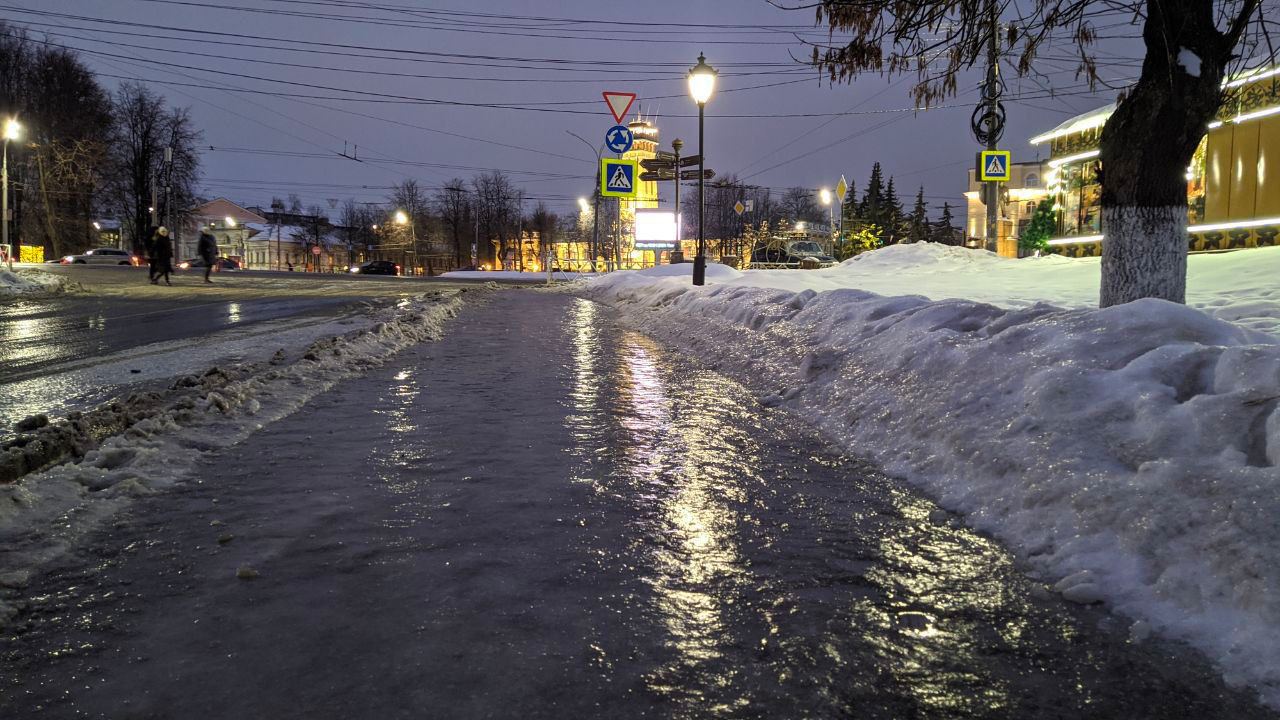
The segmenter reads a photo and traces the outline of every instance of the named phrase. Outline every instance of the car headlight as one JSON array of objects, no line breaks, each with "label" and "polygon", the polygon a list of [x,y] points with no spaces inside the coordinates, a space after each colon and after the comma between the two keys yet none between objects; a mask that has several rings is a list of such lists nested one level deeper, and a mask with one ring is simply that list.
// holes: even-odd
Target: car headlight
[{"label": "car headlight", "polygon": [[352,266],[349,268],[349,272],[354,273],[359,273],[360,269],[358,266]]}]

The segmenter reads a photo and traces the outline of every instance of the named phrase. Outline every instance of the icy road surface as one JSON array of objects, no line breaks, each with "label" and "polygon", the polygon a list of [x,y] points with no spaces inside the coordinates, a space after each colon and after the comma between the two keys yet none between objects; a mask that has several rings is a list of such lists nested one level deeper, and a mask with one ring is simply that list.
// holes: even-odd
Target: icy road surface
[{"label": "icy road surface", "polygon": [[0,718],[714,718],[1272,718],[1243,691],[1227,689],[1201,658],[1180,645],[1127,639],[1127,624],[1095,609],[1066,605],[1018,572],[1000,546],[960,526],[910,488],[833,449],[783,411],[764,409],[743,387],[616,325],[607,309],[586,300],[529,291],[510,291],[465,309],[442,342],[418,346],[228,450],[205,458],[197,481],[141,500],[60,569],[28,586],[26,610],[0,636]]},{"label": "icy road surface", "polygon": [[72,410],[82,410],[129,390],[230,360],[256,359],[282,344],[303,346],[315,339],[340,333],[366,302],[379,302],[461,285],[432,279],[300,273],[218,273],[213,284],[204,284],[202,272],[182,271],[174,275],[173,286],[151,286],[145,268],[81,266],[40,266],[38,272],[70,281],[76,290],[67,294],[0,297],[0,439],[19,419],[42,411],[58,417]]}]

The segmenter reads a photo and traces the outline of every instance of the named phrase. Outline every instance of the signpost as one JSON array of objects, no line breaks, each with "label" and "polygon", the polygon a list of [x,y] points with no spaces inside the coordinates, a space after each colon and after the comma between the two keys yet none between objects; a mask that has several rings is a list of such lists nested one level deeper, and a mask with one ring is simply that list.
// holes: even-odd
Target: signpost
[{"label": "signpost", "polygon": [[620,124],[627,115],[637,96],[635,93],[604,91],[602,95],[615,121]]},{"label": "signpost", "polygon": [[637,193],[638,165],[637,161],[609,158],[602,158],[600,168],[601,187],[600,192],[601,196],[634,199]]},{"label": "signpost", "polygon": [[605,145],[611,151],[618,154],[622,154],[631,149],[633,142],[633,134],[631,130],[623,125],[615,125],[606,132],[605,137]]},{"label": "signpost", "polygon": [[1009,182],[1011,178],[1011,151],[987,150],[979,152],[977,167],[979,180],[983,182]]},{"label": "signpost", "polygon": [[[676,180],[676,172],[673,170],[654,170],[641,173],[640,180],[645,181],[672,181]],[[701,174],[696,169],[692,170],[685,170],[680,172],[679,180],[697,180],[700,178],[708,180],[713,179],[716,174],[714,170],[708,169]]]}]

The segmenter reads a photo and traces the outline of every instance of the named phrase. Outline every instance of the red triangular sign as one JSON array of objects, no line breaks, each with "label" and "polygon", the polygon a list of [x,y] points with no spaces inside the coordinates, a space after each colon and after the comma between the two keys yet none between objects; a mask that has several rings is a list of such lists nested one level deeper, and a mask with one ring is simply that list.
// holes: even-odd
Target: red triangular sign
[{"label": "red triangular sign", "polygon": [[608,107],[616,122],[621,123],[628,113],[630,108],[637,96],[635,93],[611,92],[606,91],[602,93]]}]

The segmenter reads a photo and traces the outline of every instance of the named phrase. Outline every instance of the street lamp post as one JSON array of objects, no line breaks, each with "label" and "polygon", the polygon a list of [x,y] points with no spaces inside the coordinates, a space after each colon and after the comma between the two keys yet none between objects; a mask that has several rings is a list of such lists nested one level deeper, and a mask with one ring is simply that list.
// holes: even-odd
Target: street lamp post
[{"label": "street lamp post", "polygon": [[5,122],[3,134],[4,139],[2,168],[0,174],[3,198],[0,202],[0,212],[3,218],[2,226],[3,232],[2,242],[8,256],[9,270],[12,272],[15,252],[9,237],[9,187],[7,163],[7,150],[9,142],[19,138],[22,130],[21,125],[14,119],[10,118]]},{"label": "street lamp post", "polygon": [[586,144],[596,154],[596,170],[593,197],[594,201],[593,222],[593,235],[591,247],[591,269],[593,273],[597,271],[597,260],[599,249],[599,213],[601,178],[600,180],[601,150],[577,134],[566,130],[566,132]]},{"label": "street lamp post", "polygon": [[819,194],[821,203],[828,208],[829,222],[829,235],[832,245],[832,252],[835,253],[835,226],[832,205],[832,193],[826,188],[821,188]]},{"label": "street lamp post", "polygon": [[[699,114],[698,134],[699,140],[699,198],[698,221],[698,240],[693,271],[693,284],[699,286],[704,285],[706,265],[705,250],[705,143],[704,128],[705,106],[713,93],[717,74],[715,69],[706,64],[704,55],[700,53],[697,65],[689,71],[687,78],[690,94],[698,106]],[[680,171],[677,167],[677,183]]]}]

